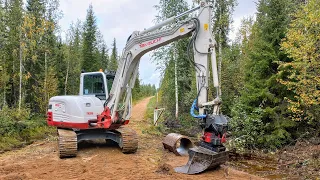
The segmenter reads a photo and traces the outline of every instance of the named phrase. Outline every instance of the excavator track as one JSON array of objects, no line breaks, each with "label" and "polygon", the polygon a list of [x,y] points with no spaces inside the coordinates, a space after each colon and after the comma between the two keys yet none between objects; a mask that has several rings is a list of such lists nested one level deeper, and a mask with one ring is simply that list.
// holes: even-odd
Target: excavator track
[{"label": "excavator track", "polygon": [[120,148],[121,148],[123,153],[127,154],[131,153],[135,153],[137,151],[138,147],[138,137],[135,131],[132,129],[125,127],[121,127],[115,130],[121,134],[121,140],[119,144]]},{"label": "excavator track", "polygon": [[77,155],[77,137],[76,133],[72,130],[58,129],[58,136],[59,136],[58,140],[59,156],[60,158],[73,157]]}]

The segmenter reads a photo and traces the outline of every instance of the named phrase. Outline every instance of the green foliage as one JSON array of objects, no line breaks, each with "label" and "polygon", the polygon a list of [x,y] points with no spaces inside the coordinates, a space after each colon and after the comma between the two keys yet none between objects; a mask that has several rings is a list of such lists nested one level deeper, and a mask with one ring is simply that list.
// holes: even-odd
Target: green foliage
[{"label": "green foliage", "polygon": [[320,60],[319,62],[320,54],[319,44],[320,42],[320,14],[319,12],[320,4],[318,0],[310,0],[307,4],[302,6],[293,14],[294,19],[291,23],[286,37],[281,45],[282,50],[284,50],[292,60],[292,61],[281,63],[278,74],[280,83],[286,86],[290,90],[294,92],[294,96],[287,96],[286,99],[289,103],[288,109],[292,114],[292,119],[300,121],[301,120],[305,120],[312,123],[316,126],[320,126],[320,118],[319,114],[320,110],[320,102],[319,98],[320,94]]},{"label": "green foliage", "polygon": [[90,72],[98,71],[99,69],[99,65],[98,60],[95,56],[94,53],[96,46],[95,47],[96,39],[96,34],[97,30],[96,19],[94,15],[93,9],[92,5],[90,5],[88,10],[87,11],[87,15],[86,20],[84,24],[83,31],[83,39],[82,58],[83,58],[82,67],[85,71]]},{"label": "green foliage", "polygon": [[[45,124],[44,117],[39,114],[44,114],[47,109],[47,105],[50,97],[60,94],[78,94],[79,90],[79,76],[81,72],[83,57],[89,59],[87,66],[96,71],[107,66],[108,62],[108,49],[102,37],[96,27],[94,14],[91,7],[89,7],[88,18],[83,29],[81,21],[71,25],[65,41],[57,35],[59,29],[58,24],[61,14],[58,0],[27,0],[26,2],[21,0],[10,0],[4,2],[0,0],[0,111],[0,127],[1,134],[0,141],[0,149],[9,148],[25,143],[29,142],[36,138],[42,137],[43,133],[53,131]],[[18,72],[21,65],[22,73]],[[31,118],[30,113],[35,117]],[[85,52],[85,56],[81,55]],[[91,60],[95,62],[89,62]]]},{"label": "green foliage", "polygon": [[116,40],[115,37],[112,45],[112,51],[110,59],[110,62],[108,66],[108,70],[115,71],[117,70],[118,66],[118,56],[117,51]]},{"label": "green foliage", "polygon": [[247,149],[251,149],[259,147],[256,145],[264,145],[263,138],[262,140],[264,133],[264,125],[261,119],[263,115],[264,111],[263,109],[259,108],[257,108],[248,114],[245,109],[244,105],[239,102],[237,102],[233,105],[232,112],[232,118],[229,123],[232,133],[234,137],[232,140],[231,144],[235,147],[242,150]]},{"label": "green foliage", "polygon": [[242,70],[243,66],[243,60],[239,57],[241,57],[241,45],[239,44],[234,43],[234,44],[229,47],[230,48],[225,48],[223,52],[222,69],[221,76],[222,82],[221,87],[222,85],[222,95],[221,97],[223,101],[222,108],[223,113],[226,115],[230,116],[231,114],[231,109],[235,103],[235,99],[239,96],[243,86]]},{"label": "green foliage", "polygon": [[[235,0],[218,0],[213,2],[214,7],[213,32],[216,38],[219,63],[222,89],[223,113],[231,117],[232,135],[233,141],[238,147],[251,149],[256,148],[264,148],[275,149],[299,137],[301,132],[318,131],[320,110],[319,99],[319,28],[319,0],[312,0],[304,2],[299,8],[301,1],[291,0],[259,0],[257,4],[258,10],[255,23],[252,18],[243,19],[237,40],[230,45],[227,36],[230,29],[231,17],[235,4]],[[65,40],[58,36],[58,21],[61,15],[58,9],[60,1],[54,0],[27,0],[25,5],[23,0],[0,0],[0,138],[0,150],[20,145],[23,142],[28,142],[53,130],[46,126],[43,117],[31,117],[30,115],[43,114],[46,110],[47,103],[50,97],[59,94],[79,94],[79,77],[81,69],[88,71],[96,71],[100,69],[117,70],[118,62],[118,52],[115,38],[110,53],[98,28],[92,5],[88,8],[86,21],[82,23],[78,21],[71,25]],[[156,50],[153,55],[153,59],[157,64],[163,76],[159,90],[160,104],[155,106],[161,106],[166,108],[164,122],[174,122],[180,126],[177,130],[186,134],[196,134],[198,125],[189,115],[189,108],[197,94],[195,74],[195,68],[186,55],[186,50],[188,39],[184,39]],[[188,10],[188,3],[183,0],[161,0],[156,8],[159,12],[155,20],[159,22]],[[150,85],[141,85],[138,76],[132,94],[134,100],[155,94],[155,87]],[[177,70],[179,105],[179,124],[175,119],[175,84],[174,80],[175,64],[177,64]],[[210,100],[214,92],[212,85],[212,78],[209,78]],[[154,98],[148,108],[148,114],[153,114]],[[162,125],[157,129],[150,130],[159,133],[164,131]],[[19,112],[18,108],[20,94],[22,105]],[[18,73],[21,64],[22,74]]]},{"label": "green foliage", "polygon": [[65,81],[64,82],[64,94],[66,94],[75,95],[79,93],[79,86],[80,80],[79,76],[81,71],[82,51],[82,26],[80,21],[75,22],[77,23],[72,23],[69,28],[67,36],[68,36],[67,41],[67,43],[64,49],[64,52],[67,63],[67,68],[68,76],[66,76],[67,80]]},{"label": "green foliage", "polygon": [[18,68],[15,68],[15,66],[19,61],[19,53],[20,33],[19,28],[15,28],[21,26],[22,22],[22,0],[13,0],[5,3],[3,11],[5,13],[2,17],[4,21],[3,22],[3,34],[6,41],[0,49],[2,49],[3,63],[3,67],[4,75],[3,80],[5,89],[3,89],[5,94],[4,95],[7,105],[11,107],[15,106],[18,100],[18,95],[17,97],[19,84]]},{"label": "green foliage", "polygon": [[153,95],[155,95],[157,90],[156,89],[155,85],[147,84],[140,84],[140,79],[139,81],[138,76],[136,82],[135,80],[135,85],[133,89],[132,94],[133,101],[136,101],[141,99],[145,97],[155,96]]},{"label": "green foliage", "polygon": [[218,45],[222,44],[222,47],[227,47],[227,43],[228,39],[227,37],[230,30],[231,25],[232,21],[232,14],[234,10],[234,8],[236,4],[236,0],[217,0],[215,1],[214,2],[214,13],[213,20],[214,24],[213,29],[213,33],[215,36],[216,41],[219,42]]},{"label": "green foliage", "polygon": [[[196,88],[195,75],[195,68],[186,53],[187,46],[189,41],[188,39],[183,39],[166,46],[162,48],[157,49],[153,55],[153,60],[157,63],[159,68],[162,72],[163,76],[160,86],[159,90],[160,104],[168,110],[170,118],[174,119],[175,115],[175,63],[177,63],[177,73],[179,112],[183,113],[188,111],[192,102],[196,97],[197,92]],[[162,1],[155,7],[158,11],[158,16],[156,16],[156,21],[159,22],[182,13],[188,9],[188,4],[183,0],[176,0],[172,1]]]},{"label": "green foliage", "polygon": [[252,27],[250,19],[244,22],[244,27],[240,32],[238,41],[241,41],[241,48],[240,61],[244,69],[243,73],[240,71],[243,76],[243,88],[239,88],[240,92],[237,103],[232,106],[232,118],[231,122],[232,128],[232,134],[240,147],[249,148],[268,148],[273,149],[278,148],[286,144],[296,137],[296,130],[297,124],[288,118],[289,114],[287,107],[286,97],[292,97],[292,92],[277,80],[279,78],[278,71],[279,62],[288,62],[290,60],[280,48],[281,39],[284,39],[291,18],[290,15],[294,10],[295,2],[288,0],[261,0],[258,4],[257,20]]},{"label": "green foliage", "polygon": [[149,126],[148,126],[142,130],[143,135],[144,134],[148,134],[158,136],[163,136],[161,135],[165,134],[166,128],[162,125],[164,124],[160,123],[156,126],[153,125],[153,120],[154,110],[157,106],[156,102],[156,98],[154,96],[153,99],[152,97],[148,103],[147,108],[147,110],[144,118],[148,120],[148,124],[152,124]]},{"label": "green foliage", "polygon": [[19,112],[18,109],[12,109],[5,106],[0,112],[0,151],[7,150],[29,143],[37,139],[45,137],[54,133],[55,132],[55,128],[48,127],[43,117],[31,117],[29,109],[21,109]]}]

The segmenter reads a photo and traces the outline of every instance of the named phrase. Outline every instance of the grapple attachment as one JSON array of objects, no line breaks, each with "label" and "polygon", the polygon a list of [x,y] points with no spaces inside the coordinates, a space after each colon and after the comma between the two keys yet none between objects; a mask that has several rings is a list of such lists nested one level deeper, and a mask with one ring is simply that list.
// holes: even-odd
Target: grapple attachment
[{"label": "grapple attachment", "polygon": [[179,173],[190,174],[195,174],[200,173],[206,170],[214,168],[228,161],[228,152],[226,151],[218,152],[212,151],[203,147],[199,146],[195,146],[195,147],[189,149],[189,160],[186,165],[179,167],[175,167],[175,171]]}]

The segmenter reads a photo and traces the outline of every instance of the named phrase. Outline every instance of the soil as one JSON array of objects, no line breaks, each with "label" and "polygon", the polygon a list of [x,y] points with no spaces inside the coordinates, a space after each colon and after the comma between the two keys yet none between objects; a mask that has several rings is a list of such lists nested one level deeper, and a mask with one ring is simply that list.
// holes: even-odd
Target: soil
[{"label": "soil", "polygon": [[320,179],[320,143],[302,139],[297,141],[294,145],[289,145],[283,148],[272,154],[268,153],[269,154],[258,152],[243,154],[229,153],[230,157],[230,161],[228,163],[229,166],[236,169],[240,169],[251,174],[255,174],[268,179],[316,179],[316,180]]},{"label": "soil", "polygon": [[116,144],[109,142],[106,143],[104,140],[91,142],[86,142],[79,144],[79,148],[77,157],[65,159],[59,159],[57,152],[57,145],[56,141],[45,140],[36,142],[24,148],[4,153],[0,155],[0,179],[93,179],[113,179],[117,180],[126,179],[193,179],[235,179],[239,180],[244,179],[262,179],[260,177],[236,170],[227,165],[223,165],[219,168],[207,171],[197,175],[178,174],[173,171],[173,167],[185,165],[189,157],[179,157],[163,149],[162,142],[162,136],[153,136],[149,134],[143,133],[145,128],[152,126],[149,121],[145,119],[146,108],[150,98],[146,98],[138,103],[133,108],[133,112],[131,120],[128,126],[136,130],[139,136],[139,150],[134,154],[123,154]]}]

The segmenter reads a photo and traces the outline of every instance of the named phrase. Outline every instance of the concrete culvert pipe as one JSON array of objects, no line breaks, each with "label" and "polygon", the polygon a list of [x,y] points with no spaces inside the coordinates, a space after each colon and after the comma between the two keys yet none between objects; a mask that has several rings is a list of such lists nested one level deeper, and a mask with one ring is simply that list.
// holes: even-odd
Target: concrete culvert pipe
[{"label": "concrete culvert pipe", "polygon": [[167,149],[177,155],[180,156],[184,155],[188,155],[188,152],[190,148],[194,147],[194,145],[191,140],[187,137],[180,134],[174,133],[170,133],[164,138],[163,143],[165,149]]}]

